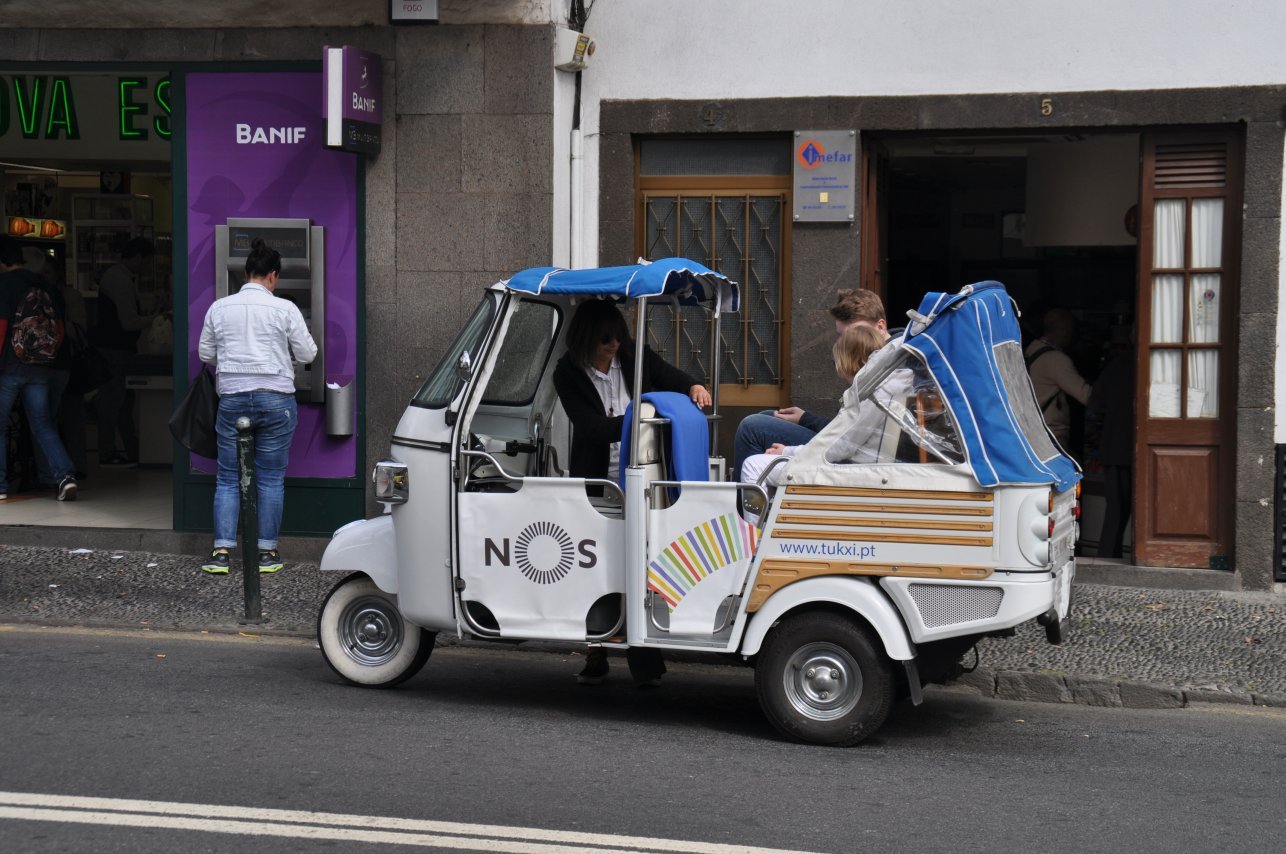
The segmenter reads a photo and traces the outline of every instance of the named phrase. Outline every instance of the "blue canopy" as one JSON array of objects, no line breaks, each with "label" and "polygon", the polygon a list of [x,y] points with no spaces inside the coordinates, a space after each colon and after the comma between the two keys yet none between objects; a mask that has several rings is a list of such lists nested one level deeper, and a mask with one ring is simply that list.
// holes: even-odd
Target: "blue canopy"
[{"label": "blue canopy", "polygon": [[691,260],[680,258],[666,258],[647,263],[624,266],[571,270],[555,267],[536,267],[521,271],[502,284],[511,290],[530,294],[599,295],[632,298],[658,296],[669,296],[686,305],[713,302],[716,311],[728,313],[739,309],[739,293],[737,284],[725,276]]},{"label": "blue canopy", "polygon": [[1063,452],[1045,424],[1025,364],[1015,306],[1000,282],[987,281],[967,286],[956,294],[928,293],[900,339],[900,347],[919,356],[936,381],[952,413],[977,481],[984,486],[1019,483],[1051,483],[1061,492],[1082,479],[1077,464]]}]

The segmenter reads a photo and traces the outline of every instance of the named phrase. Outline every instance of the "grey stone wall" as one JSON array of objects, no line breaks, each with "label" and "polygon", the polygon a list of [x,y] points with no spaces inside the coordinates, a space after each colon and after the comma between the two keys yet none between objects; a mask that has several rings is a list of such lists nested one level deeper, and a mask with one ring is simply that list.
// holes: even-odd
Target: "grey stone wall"
[{"label": "grey stone wall", "polygon": [[478,25],[464,26],[277,29],[273,28],[109,31],[85,29],[0,30],[0,55],[11,61],[84,62],[226,63],[243,71],[262,61],[321,61],[323,45],[351,44],[383,55],[385,101],[382,153],[365,165],[366,383],[366,462],[387,455],[391,434],[409,399],[440,356],[485,287],[521,268],[548,263],[552,239],[553,31],[549,26]]},{"label": "grey stone wall", "polygon": [[[608,101],[601,106],[600,187],[600,251],[603,263],[622,263],[634,256],[634,216],[633,181],[633,136],[651,134],[788,133],[801,128],[854,129],[869,132],[1035,129],[1047,132],[1073,128],[1138,130],[1143,128],[1241,124],[1245,130],[1245,190],[1240,284],[1237,411],[1223,416],[1236,419],[1235,569],[1241,586],[1261,591],[1272,588],[1275,341],[1277,317],[1283,138],[1282,106],[1286,85],[1243,88],[958,96],[728,100],[716,104],[693,101]],[[833,335],[826,311],[837,288],[857,286],[860,273],[860,217],[853,226],[794,225],[792,267],[792,399],[801,405],[823,411],[834,408],[834,389],[825,357]],[[1052,97],[1053,114],[1041,116],[1041,100]]]},{"label": "grey stone wall", "polygon": [[367,193],[368,357],[367,426],[368,460],[374,460],[388,452],[388,440],[410,397],[434,366],[485,287],[521,268],[548,263],[552,237],[552,169],[553,111],[552,30],[547,27],[479,26],[404,28],[397,30],[392,80],[386,79],[386,103],[397,105],[393,115],[385,114],[385,139],[394,141],[368,173]]}]

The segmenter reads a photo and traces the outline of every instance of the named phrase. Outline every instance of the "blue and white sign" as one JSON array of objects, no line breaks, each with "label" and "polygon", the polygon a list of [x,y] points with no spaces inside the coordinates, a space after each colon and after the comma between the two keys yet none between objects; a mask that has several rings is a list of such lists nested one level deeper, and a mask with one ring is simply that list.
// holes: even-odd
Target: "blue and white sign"
[{"label": "blue and white sign", "polygon": [[857,136],[855,131],[834,130],[796,131],[794,141],[793,174],[793,219],[798,222],[849,222],[855,219],[855,200],[857,153]]}]

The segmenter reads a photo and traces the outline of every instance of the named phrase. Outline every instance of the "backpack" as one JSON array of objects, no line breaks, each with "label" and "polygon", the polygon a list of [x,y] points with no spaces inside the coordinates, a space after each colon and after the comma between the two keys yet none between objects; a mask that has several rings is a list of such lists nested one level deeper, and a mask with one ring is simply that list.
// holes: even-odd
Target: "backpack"
[{"label": "backpack", "polygon": [[[1055,352],[1056,348],[1047,345],[1042,347],[1030,355],[1025,357],[1025,364],[1029,373],[1033,364],[1041,357],[1051,352]],[[1037,401],[1042,414],[1046,412],[1052,402],[1058,401],[1059,404],[1058,409],[1063,409],[1063,391],[1057,390],[1044,401]]]},{"label": "backpack", "polygon": [[49,366],[55,363],[64,338],[50,294],[42,285],[32,284],[18,303],[13,322],[10,343],[17,359],[26,365]]}]

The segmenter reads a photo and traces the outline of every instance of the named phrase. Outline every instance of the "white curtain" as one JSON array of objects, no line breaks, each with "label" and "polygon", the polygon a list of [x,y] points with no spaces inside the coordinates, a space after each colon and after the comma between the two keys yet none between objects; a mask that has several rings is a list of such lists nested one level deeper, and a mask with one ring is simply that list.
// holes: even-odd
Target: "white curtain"
[{"label": "white curtain", "polygon": [[[1181,343],[1183,339],[1183,274],[1154,274],[1152,286],[1151,343]],[[1153,263],[1154,268],[1184,268],[1186,205],[1183,199],[1162,199],[1155,204]],[[1181,380],[1181,357],[1178,351],[1156,350],[1151,353],[1151,381],[1149,393],[1149,416],[1155,418],[1178,418],[1181,414],[1179,391]]]},{"label": "white curtain", "polygon": [[[1194,273],[1190,281],[1188,343],[1219,343],[1221,279],[1220,273]],[[1223,198],[1193,199],[1192,210],[1192,268],[1221,268],[1222,254],[1224,203]],[[1216,350],[1189,351],[1187,417],[1212,418],[1218,416],[1218,367],[1219,355]]]},{"label": "white curtain", "polygon": [[[1184,275],[1174,273],[1162,273],[1153,276],[1151,343],[1219,343],[1221,276],[1218,272],[1191,273],[1188,295],[1188,326],[1183,328]],[[1163,199],[1155,203],[1153,262],[1155,268],[1185,268],[1184,253],[1186,237],[1186,201],[1182,199]],[[1193,199],[1191,269],[1220,268],[1222,263],[1222,231],[1224,199]],[[1180,395],[1182,359],[1179,351],[1155,350],[1151,355],[1151,382],[1149,396],[1149,416],[1157,418],[1177,418],[1181,416]],[[1218,415],[1218,350],[1195,350],[1188,353],[1187,417],[1213,418]]]}]

